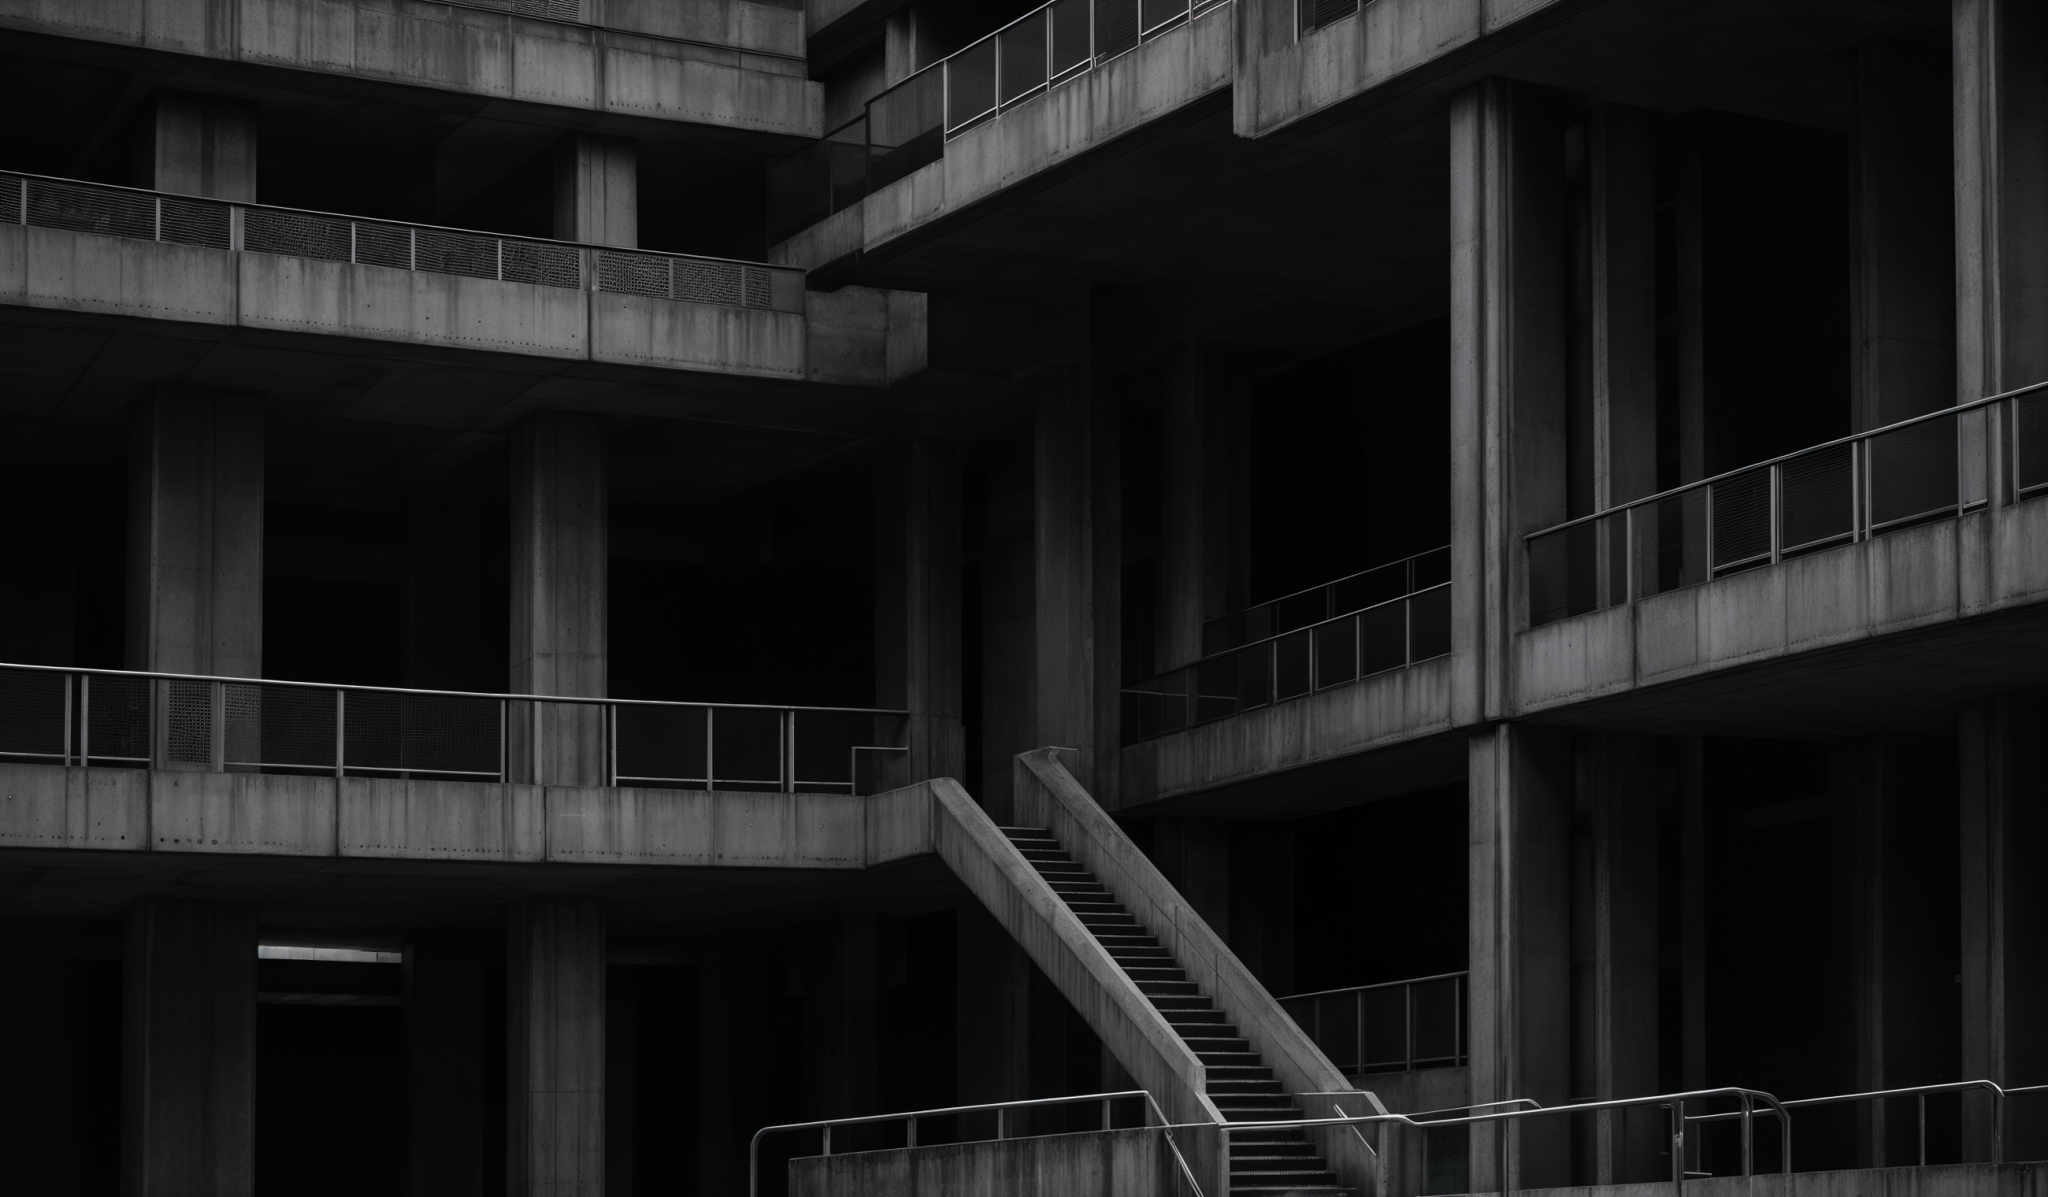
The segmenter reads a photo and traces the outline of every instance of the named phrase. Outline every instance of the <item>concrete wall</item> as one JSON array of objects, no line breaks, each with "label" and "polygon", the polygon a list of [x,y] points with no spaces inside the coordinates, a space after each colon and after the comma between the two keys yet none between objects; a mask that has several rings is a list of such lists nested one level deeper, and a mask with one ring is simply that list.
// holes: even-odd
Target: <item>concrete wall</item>
[{"label": "concrete wall", "polygon": [[[1778,1175],[1714,1177],[1686,1182],[1685,1191],[1697,1197],[1853,1197],[1878,1193],[1890,1197],[2040,1197],[2048,1192],[2048,1163],[2004,1165],[1958,1165],[1796,1173],[1788,1180]],[[1670,1182],[1520,1190],[1522,1197],[1663,1197],[1673,1191]]]},{"label": "concrete wall", "polygon": [[1458,726],[1452,681],[1460,663],[1455,657],[1443,657],[1123,748],[1118,805],[1128,806],[1410,741]]},{"label": "concrete wall", "polygon": [[[1293,0],[1239,0],[1242,55],[1234,97],[1236,130],[1243,136],[1262,136],[1449,55],[1534,14],[1558,5],[1562,0],[1373,0],[1354,16],[1339,20],[1296,40],[1291,34]],[[1268,20],[1263,10],[1268,6],[1287,8],[1284,19]]]},{"label": "concrete wall", "polygon": [[[803,61],[411,0],[0,0],[0,26],[223,60],[382,81],[504,100],[806,137],[822,134],[823,91],[806,79]],[[620,10],[638,14],[673,13],[678,24],[708,4],[667,5],[648,0],[628,0]],[[785,52],[792,35],[763,27],[763,36]],[[734,15],[731,24],[742,29],[774,24]]]},{"label": "concrete wall", "polygon": [[[800,8],[738,0],[695,0],[681,5],[671,0],[584,0],[585,18],[589,23],[610,28],[711,43],[802,58],[805,52],[806,13]],[[792,64],[795,73],[801,73],[801,64]]]},{"label": "concrete wall", "polygon": [[795,1159],[789,1163],[789,1192],[795,1197],[1020,1197],[1058,1194],[1064,1197],[1148,1197],[1178,1192],[1162,1135],[1156,1130],[1131,1129],[1101,1133],[1084,1133]]},{"label": "concrete wall", "polygon": [[934,851],[928,785],[876,797],[517,785],[460,781],[317,777],[0,764],[0,847],[109,851],[705,867],[857,869]]},{"label": "concrete wall", "polygon": [[2036,500],[1897,531],[1761,568],[1525,631],[1515,640],[1516,703],[1522,712],[1546,709],[1650,684],[1981,614],[2048,598],[2048,502]]},{"label": "concrete wall", "polygon": [[0,226],[0,304],[532,356],[746,376],[877,386],[923,369],[925,348],[924,301],[920,295],[855,288],[806,295],[806,314],[666,300],[248,252],[234,252],[23,226]]}]

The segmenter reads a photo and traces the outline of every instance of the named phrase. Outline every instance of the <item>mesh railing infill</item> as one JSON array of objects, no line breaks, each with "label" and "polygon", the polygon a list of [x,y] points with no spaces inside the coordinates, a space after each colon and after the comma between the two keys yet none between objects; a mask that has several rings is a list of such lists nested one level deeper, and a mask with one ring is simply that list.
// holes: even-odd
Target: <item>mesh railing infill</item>
[{"label": "mesh railing infill", "polygon": [[22,215],[23,191],[26,181],[20,177],[0,174],[0,224],[22,224]]},{"label": "mesh railing infill", "polygon": [[224,250],[232,248],[232,209],[228,204],[166,197],[160,201],[160,241]]},{"label": "mesh railing infill", "polygon": [[165,760],[171,764],[209,765],[213,762],[212,744],[213,722],[212,688],[209,682],[174,679],[160,682],[165,714]]},{"label": "mesh railing infill", "polygon": [[1856,524],[1854,505],[1854,466],[1856,445],[1846,444],[1789,459],[1780,469],[1781,540],[1784,553],[1819,547],[1852,538]]},{"label": "mesh railing infill", "polygon": [[1769,558],[1772,540],[1770,480],[1771,472],[1767,469],[1753,469],[1713,485],[1713,566],[1716,571]]},{"label": "mesh railing infill", "polygon": [[503,755],[500,722],[501,703],[494,698],[376,691],[351,691],[346,695],[344,772],[361,773],[494,777],[500,774]]},{"label": "mesh railing infill", "polygon": [[351,257],[350,221],[291,211],[252,208],[245,210],[243,218],[243,249],[251,251],[347,263]]},{"label": "mesh railing infill", "polygon": [[635,705],[620,705],[617,710],[614,732],[617,746],[616,767],[621,782],[667,782],[685,788],[702,788],[708,784],[706,755],[705,716],[704,709]]},{"label": "mesh railing infill", "polygon": [[28,213],[26,223],[40,227],[143,239],[154,239],[156,235],[156,203],[153,195],[33,179],[28,192]]},{"label": "mesh railing infill", "polygon": [[359,221],[354,223],[354,255],[356,263],[406,270],[413,269],[412,244],[412,231],[405,226]]},{"label": "mesh railing infill", "polygon": [[0,672],[0,759],[67,759],[72,750],[66,739],[65,678],[61,675],[38,672],[9,670]]},{"label": "mesh railing infill", "polygon": [[152,682],[146,678],[102,676],[80,678],[81,704],[85,712],[86,743],[83,748],[89,762],[120,761],[130,763],[146,763],[150,756],[150,720]]},{"label": "mesh railing infill", "polygon": [[684,259],[677,259],[673,261],[672,292],[666,297],[676,300],[746,306],[746,289],[745,268],[733,263]]},{"label": "mesh railing infill", "polygon": [[597,289],[604,292],[668,299],[671,289],[669,259],[650,255],[602,251],[597,254]]},{"label": "mesh railing infill", "polygon": [[576,248],[566,245],[509,240],[502,242],[503,264],[503,277],[505,281],[579,290],[583,285],[582,255]]},{"label": "mesh railing infill", "polygon": [[414,268],[421,271],[484,279],[496,279],[498,275],[498,237],[429,228],[416,228],[414,232]]}]

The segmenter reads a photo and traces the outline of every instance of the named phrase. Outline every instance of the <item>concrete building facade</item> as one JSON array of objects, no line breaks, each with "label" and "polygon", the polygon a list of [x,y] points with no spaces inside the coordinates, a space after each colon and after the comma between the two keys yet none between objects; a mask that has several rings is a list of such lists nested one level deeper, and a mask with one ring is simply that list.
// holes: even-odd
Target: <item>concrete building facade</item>
[{"label": "concrete building facade", "polygon": [[1649,1193],[1655,1188],[2006,1195],[2048,1185],[2048,788],[2048,16],[2016,0],[697,0],[0,0],[0,528],[0,930],[13,1072],[0,1127],[10,1191],[58,1194],[827,1195]]}]

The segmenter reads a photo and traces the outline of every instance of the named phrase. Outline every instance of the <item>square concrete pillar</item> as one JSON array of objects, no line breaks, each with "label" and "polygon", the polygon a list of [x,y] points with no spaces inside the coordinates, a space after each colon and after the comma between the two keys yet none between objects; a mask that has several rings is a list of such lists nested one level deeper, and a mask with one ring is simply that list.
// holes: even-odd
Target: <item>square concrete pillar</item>
[{"label": "square concrete pillar", "polygon": [[[604,423],[592,417],[547,413],[528,420],[513,432],[510,488],[511,538],[510,687],[514,693],[599,697],[608,690],[608,474]],[[605,723],[600,707],[539,703],[537,712],[514,712],[510,752],[514,777],[548,784],[597,785],[607,781]],[[539,728],[538,753],[531,736]]]},{"label": "square concrete pillar", "polygon": [[1179,353],[1170,376],[1163,426],[1162,523],[1158,622],[1153,664],[1162,671],[1195,661],[1205,653],[1204,624],[1247,605],[1243,575],[1247,566],[1249,433],[1245,391],[1228,376],[1223,362],[1189,344]]},{"label": "square concrete pillar", "polygon": [[631,248],[638,245],[638,147],[632,142],[577,134],[565,141],[557,152],[555,175],[555,236],[563,240]]},{"label": "square concrete pillar", "polygon": [[886,86],[893,86],[943,56],[929,14],[922,5],[905,5],[886,17],[884,23],[884,69]]},{"label": "square concrete pillar", "polygon": [[603,916],[593,903],[568,901],[535,901],[515,907],[508,916],[507,995],[508,1061],[506,1078],[508,1192],[515,1197],[602,1197],[605,1191],[606,1003],[606,934]]},{"label": "square concrete pillar", "polygon": [[[1555,1105],[1572,1099],[1572,758],[1570,741],[1562,733],[1505,723],[1470,737],[1468,748],[1469,822],[1469,975],[1468,1006],[1471,1102],[1482,1103],[1520,1096]],[[1524,1129],[1508,1123],[1473,1129],[1470,1147],[1470,1185],[1473,1192],[1497,1190],[1500,1176],[1521,1189],[1569,1183],[1569,1135],[1557,1128]]]},{"label": "square concrete pillar", "polygon": [[908,753],[879,758],[882,785],[887,788],[939,776],[959,777],[965,768],[962,655],[962,478],[958,454],[930,440],[915,440],[882,458],[877,467],[876,702],[912,711],[907,730]]},{"label": "square concrete pillar", "polygon": [[[1962,1076],[2011,1085],[2039,1084],[2048,1074],[2048,1035],[2040,1016],[2048,1000],[2048,880],[2040,865],[2040,846],[2048,841],[2048,812],[2041,799],[2048,782],[2048,704],[2035,695],[1982,701],[1965,708],[1959,726],[1961,911]],[[2039,1160],[2048,1149],[2037,1096],[2007,1111],[2004,1159]],[[1964,1106],[1964,1158],[1990,1159],[1991,1113],[1987,1100],[1971,1097]]]},{"label": "square concrete pillar", "polygon": [[1493,80],[1472,87],[1453,100],[1450,123],[1451,245],[1452,645],[1463,665],[1455,681],[1458,718],[1470,721],[1500,715],[1509,701],[1508,646],[1529,610],[1521,535],[1566,518],[1568,272],[1564,125],[1553,103],[1526,87]]},{"label": "square concrete pillar", "polygon": [[[2048,339],[2038,334],[2048,319],[2048,139],[2041,136],[2042,113],[2048,112],[2048,79],[2038,67],[2048,53],[2048,13],[2031,0],[1953,0],[1956,278],[1956,401],[1963,402],[2048,379]],[[1964,498],[2002,503],[2007,497],[2008,428],[1995,414],[1964,417],[1963,480]]]},{"label": "square concrete pillar", "polygon": [[146,186],[159,191],[254,203],[257,199],[258,137],[256,113],[251,106],[215,97],[168,92],[155,98],[143,138],[141,172],[147,179]]},{"label": "square concrete pillar", "polygon": [[133,414],[130,465],[130,567],[128,577],[128,662],[133,669],[256,677],[262,676],[265,442],[263,416],[255,406],[232,400],[162,398],[142,404]]},{"label": "square concrete pillar", "polygon": [[406,947],[404,1005],[410,1127],[408,1191],[414,1197],[479,1197],[483,1191],[484,1164],[485,978],[484,962],[458,942],[430,936],[413,940]]},{"label": "square concrete pillar", "polygon": [[[1582,736],[1576,740],[1576,883],[1572,928],[1578,1076],[1574,1092],[1590,1100],[1650,1095],[1660,1090],[1659,966],[1660,954],[1659,799],[1668,784],[1659,767],[1655,742],[1642,736]],[[1598,1115],[1577,1127],[1595,1175],[1581,1178],[1601,1184],[1638,1183],[1660,1178],[1669,1129],[1662,1111],[1641,1108]],[[1537,1133],[1558,1133],[1561,1128],[1541,1128]]]},{"label": "square concrete pillar", "polygon": [[256,921],[245,909],[185,902],[147,901],[130,911],[125,967],[123,1160],[125,1197],[247,1197],[254,1192]]}]

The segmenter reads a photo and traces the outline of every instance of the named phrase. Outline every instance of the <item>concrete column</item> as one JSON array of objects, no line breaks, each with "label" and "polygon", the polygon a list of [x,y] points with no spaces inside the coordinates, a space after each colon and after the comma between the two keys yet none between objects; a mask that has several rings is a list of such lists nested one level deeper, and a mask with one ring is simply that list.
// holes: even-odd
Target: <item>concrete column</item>
[{"label": "concrete column", "polygon": [[602,913],[590,902],[538,901],[515,907],[508,918],[507,995],[508,1062],[506,1077],[508,1191],[516,1197],[602,1197],[605,1191],[606,934]]},{"label": "concrete column", "polygon": [[965,768],[962,655],[962,477],[957,454],[930,440],[917,440],[880,462],[877,475],[877,534],[876,655],[878,704],[910,710],[908,753],[879,760],[884,788],[939,776],[960,777]]},{"label": "concrete column", "polygon": [[[2048,142],[2039,135],[2048,110],[2048,81],[2037,68],[2048,50],[2048,14],[2025,0],[1953,0],[1956,188],[1957,401],[1963,402],[2048,379],[2048,343],[2035,333],[2048,319]],[[2003,502],[2007,492],[2007,429],[1996,417],[1974,416],[1964,420],[1963,487],[1965,498]]]},{"label": "concrete column", "polygon": [[[511,541],[510,686],[514,693],[604,696],[608,689],[608,482],[604,424],[591,417],[550,414],[532,418],[513,433],[511,477]],[[599,708],[547,704],[537,714],[541,735],[538,778],[526,718],[514,717],[513,776],[550,784],[597,785],[605,780],[604,720]]]},{"label": "concrete column", "polygon": [[261,677],[263,644],[264,432],[262,412],[252,406],[230,400],[156,399],[138,407],[133,419],[130,476],[129,665],[136,669]]},{"label": "concrete column", "polygon": [[[1588,169],[1583,268],[1585,275],[1582,345],[1587,360],[1583,397],[1590,415],[1588,454],[1591,464],[1587,510],[1597,510],[1657,492],[1657,410],[1656,141],[1653,117],[1639,110],[1606,104],[1593,111],[1586,125]],[[1625,532],[1618,527],[1597,543],[1599,599],[1605,604],[1622,601],[1627,569]],[[1637,520],[1633,535],[1638,564],[1657,560],[1657,527],[1654,519]]]},{"label": "concrete column", "polygon": [[1085,372],[1066,369],[1040,401],[1033,440],[1033,722],[1036,732],[1031,746],[1056,745],[1078,749],[1077,778],[1101,800],[1113,804],[1119,737],[1121,650],[1121,510],[1117,407],[1112,396],[1097,394]]},{"label": "concrete column", "polygon": [[[2010,1085],[2038,1084],[2048,1073],[2048,1035],[2039,1014],[2048,1007],[2048,956],[2040,947],[2048,938],[2048,880],[2039,864],[2039,846],[2048,840],[2048,813],[2040,799],[2048,779],[2042,744],[2048,736],[2048,704],[2033,696],[1988,700],[1965,707],[1959,729],[1961,836],[1962,1075]],[[2037,1115],[2020,1106],[2006,1116],[2005,1160],[2039,1159],[2048,1149],[2048,1138]],[[1988,1102],[1973,1098],[1965,1104],[1965,1158],[1989,1159],[1991,1126]]]},{"label": "concrete column", "polygon": [[484,1165],[485,982],[484,963],[460,944],[424,937],[407,943],[404,1000],[410,1126],[408,1192],[416,1197],[480,1197],[483,1191]]},{"label": "concrete column", "polygon": [[994,919],[978,906],[962,907],[957,914],[955,952],[957,1100],[961,1105],[1031,1097],[1031,961]]},{"label": "concrete column", "polygon": [[1154,662],[1162,670],[1190,663],[1204,654],[1204,623],[1247,605],[1241,577],[1245,563],[1247,432],[1243,392],[1223,376],[1223,363],[1190,347],[1181,353],[1172,372],[1163,426],[1163,505],[1160,597]]},{"label": "concrete column", "polygon": [[[1519,1096],[1554,1105],[1572,1098],[1571,913],[1571,746],[1561,734],[1520,725],[1500,725],[1469,740],[1469,1029],[1471,1101],[1484,1102]],[[1512,1186],[1527,1188],[1566,1184],[1570,1157],[1565,1135],[1540,1131],[1523,1136],[1511,1125],[1473,1131],[1470,1151],[1471,1189],[1491,1191],[1502,1174]]]},{"label": "concrete column", "polygon": [[1568,276],[1563,125],[1557,114],[1532,91],[1500,81],[1487,81],[1456,96],[1451,110],[1451,375],[1453,651],[1471,666],[1460,671],[1455,704],[1464,721],[1498,716],[1508,701],[1507,644],[1529,609],[1520,535],[1566,517],[1565,481]]},{"label": "concrete column", "polygon": [[151,189],[244,202],[257,201],[258,133],[254,108],[214,97],[169,92],[157,97],[152,107],[142,171]]},{"label": "concrete column", "polygon": [[638,169],[637,146],[633,142],[577,134],[564,141],[557,153],[555,176],[555,237],[564,240],[623,247],[638,246]]},{"label": "concrete column", "polygon": [[[1666,783],[1657,766],[1655,742],[1639,736],[1582,736],[1577,743],[1577,875],[1573,935],[1580,1082],[1574,1091],[1592,1100],[1650,1095],[1660,1088],[1659,961],[1660,881],[1659,877],[1658,796]],[[1645,1182],[1659,1176],[1659,1152],[1665,1147],[1668,1127],[1660,1110],[1632,1110],[1600,1115],[1587,1125],[1596,1184]]]},{"label": "concrete column", "polygon": [[927,14],[918,5],[906,5],[884,18],[884,63],[886,86],[893,86],[942,56]]},{"label": "concrete column", "polygon": [[130,911],[124,982],[124,1193],[129,1197],[190,1197],[195,1194],[246,1197],[254,1192],[256,922],[247,910],[193,903],[146,901]]}]

